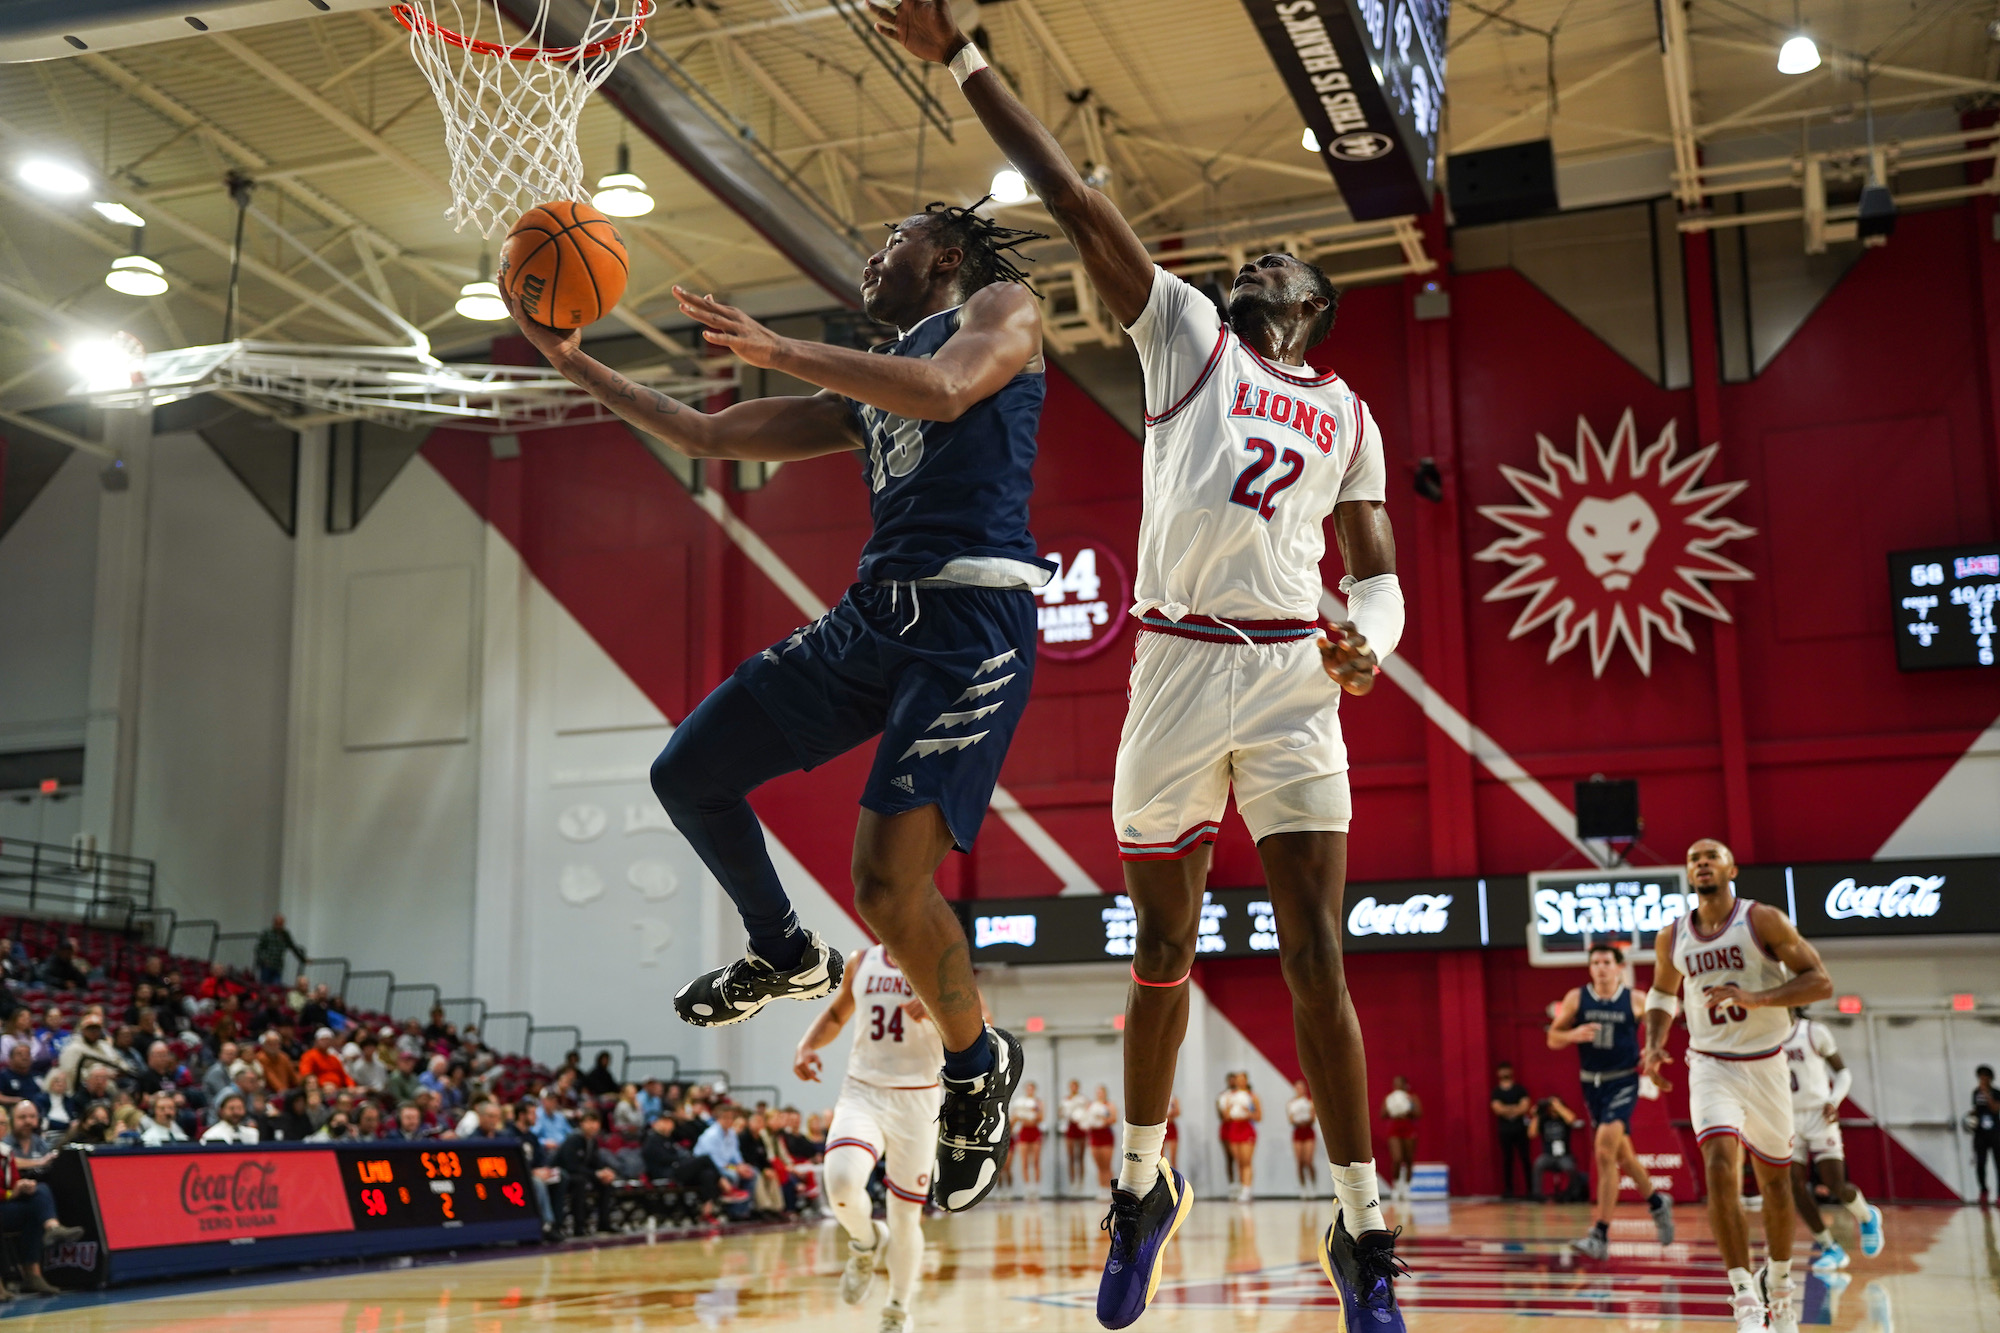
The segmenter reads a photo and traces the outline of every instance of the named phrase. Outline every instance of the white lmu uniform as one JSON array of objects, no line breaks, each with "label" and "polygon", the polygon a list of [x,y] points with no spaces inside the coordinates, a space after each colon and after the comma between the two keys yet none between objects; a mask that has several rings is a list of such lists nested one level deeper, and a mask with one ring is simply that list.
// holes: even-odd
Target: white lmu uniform
[{"label": "white lmu uniform", "polygon": [[1832,1077],[1827,1060],[1838,1053],[1833,1035],[1826,1026],[1801,1017],[1783,1045],[1790,1076],[1794,1122],[1793,1161],[1803,1163],[1823,1158],[1844,1159],[1844,1146],[1839,1119],[1829,1119],[1825,1113],[1832,1094]]},{"label": "white lmu uniform", "polygon": [[887,1188],[899,1198],[922,1204],[928,1199],[937,1145],[936,1120],[941,1099],[939,1075],[944,1060],[941,1038],[933,1022],[912,1019],[901,1007],[917,993],[880,944],[868,947],[854,970],[855,1027],[849,1061],[828,1132],[827,1149],[858,1145],[886,1163]]},{"label": "white lmu uniform", "polygon": [[1148,303],[1128,331],[1141,356],[1146,398],[1143,503],[1133,613],[1141,622],[1114,782],[1113,813],[1123,860],[1177,858],[1214,839],[1230,788],[1254,839],[1281,832],[1348,829],[1351,807],[1337,710],[1341,691],[1325,676],[1317,648],[1325,520],[1339,502],[1387,498],[1381,435],[1365,405],[1336,374],[1269,363],[1228,329],[1208,296],[1157,266]]},{"label": "white lmu uniform", "polygon": [[1777,910],[1740,896],[1721,929],[1705,937],[1693,912],[1673,922],[1670,955],[1683,980],[1682,1004],[1690,1032],[1688,1063],[1691,1114],[1698,1141],[1726,1134],[1736,1136],[1753,1155],[1772,1165],[1786,1165],[1792,1160],[1793,1116],[1787,1064],[1782,1050],[1792,1022],[1786,1009],[1708,1002],[1705,993],[1732,982],[1747,991],[1768,990],[1790,979],[1790,971],[1755,937],[1754,915]]}]

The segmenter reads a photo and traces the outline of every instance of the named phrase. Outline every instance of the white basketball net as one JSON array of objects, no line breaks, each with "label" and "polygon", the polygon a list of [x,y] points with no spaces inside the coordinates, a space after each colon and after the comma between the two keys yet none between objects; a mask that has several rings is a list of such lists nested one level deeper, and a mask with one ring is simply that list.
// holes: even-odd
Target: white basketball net
[{"label": "white basketball net", "polygon": [[643,46],[654,0],[593,0],[589,20],[575,46],[545,47],[551,0],[539,0],[532,25],[515,39],[494,0],[408,0],[393,6],[392,13],[412,34],[412,54],[434,92],[444,120],[454,202],[447,213],[460,231],[470,222],[489,239],[536,203],[587,199],[576,133],[582,106],[624,55]]}]

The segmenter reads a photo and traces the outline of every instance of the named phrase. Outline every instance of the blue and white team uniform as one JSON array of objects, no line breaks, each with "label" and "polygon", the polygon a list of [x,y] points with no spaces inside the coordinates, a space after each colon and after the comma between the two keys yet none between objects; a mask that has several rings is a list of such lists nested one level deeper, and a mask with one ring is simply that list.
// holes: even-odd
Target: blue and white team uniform
[{"label": "blue and white team uniform", "polygon": [[[1031,686],[1035,660],[1036,590],[1051,579],[1055,566],[1039,558],[1027,524],[1038,423],[1045,392],[1044,362],[1038,354],[1000,389],[952,422],[913,421],[849,399],[865,444],[862,463],[875,528],[860,557],[858,579],[827,614],[740,665],[734,674],[785,732],[803,769],[815,768],[879,733],[882,738],[859,804],[884,816],[937,804],[960,851],[972,847]],[[931,315],[878,353],[930,358],[957,332],[963,306]]]},{"label": "blue and white team uniform", "polygon": [[1640,1032],[1630,987],[1621,985],[1613,997],[1599,997],[1590,985],[1580,989],[1575,1026],[1598,1025],[1595,1040],[1576,1046],[1580,1058],[1583,1098],[1589,1120],[1600,1126],[1615,1121],[1623,1124],[1628,1132],[1639,1093]]}]

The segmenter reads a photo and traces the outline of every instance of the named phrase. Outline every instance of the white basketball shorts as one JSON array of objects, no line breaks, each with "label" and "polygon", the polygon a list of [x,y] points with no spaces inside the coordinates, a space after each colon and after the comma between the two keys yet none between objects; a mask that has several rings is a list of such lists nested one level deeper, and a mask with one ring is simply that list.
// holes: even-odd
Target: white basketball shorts
[{"label": "white basketball shorts", "polygon": [[913,1089],[885,1089],[850,1077],[843,1080],[825,1143],[828,1152],[843,1146],[861,1147],[886,1163],[887,1187],[896,1197],[922,1204],[929,1196],[937,1150],[937,1119],[942,1090],[937,1087]]},{"label": "white basketball shorts", "polygon": [[1112,806],[1122,860],[1174,859],[1215,838],[1232,785],[1239,810],[1254,840],[1289,831],[1347,831],[1351,816],[1346,753],[1338,722],[1339,689],[1326,675],[1312,638],[1266,643],[1205,641],[1149,631],[1138,634],[1130,680],[1129,703],[1117,757]]},{"label": "white basketball shorts", "polygon": [[1750,1153],[1771,1165],[1787,1165],[1793,1157],[1793,1114],[1787,1061],[1781,1052],[1750,1060],[1726,1059],[1691,1050],[1687,1054],[1691,1114],[1698,1141],[1726,1134],[1736,1136]]},{"label": "white basketball shorts", "polygon": [[1792,1160],[1801,1164],[1822,1159],[1844,1159],[1844,1145],[1841,1128],[1837,1119],[1827,1120],[1824,1106],[1794,1108],[1794,1142]]}]

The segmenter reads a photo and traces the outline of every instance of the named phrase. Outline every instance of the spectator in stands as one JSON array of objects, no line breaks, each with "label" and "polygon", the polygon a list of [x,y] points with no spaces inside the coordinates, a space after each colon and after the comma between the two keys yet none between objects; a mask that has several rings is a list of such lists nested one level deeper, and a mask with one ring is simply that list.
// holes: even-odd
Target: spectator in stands
[{"label": "spectator in stands", "polygon": [[124,1067],[115,1046],[106,1038],[104,1019],[101,1010],[89,1009],[81,1016],[76,1034],[66,1042],[57,1058],[57,1066],[73,1084],[79,1082],[79,1069],[88,1064],[103,1064],[117,1071]]},{"label": "spectator in stands", "polygon": [[259,980],[264,986],[275,986],[279,981],[288,955],[296,955],[302,965],[308,961],[307,956],[286,927],[286,919],[281,913],[273,917],[270,926],[260,933],[255,944],[254,960]]},{"label": "spectator in stands", "polygon": [[105,1100],[91,1100],[59,1141],[59,1148],[78,1144],[95,1146],[110,1143],[112,1130],[111,1107]]},{"label": "spectator in stands", "polygon": [[1555,1200],[1559,1202],[1581,1202],[1587,1195],[1588,1187],[1586,1174],[1573,1155],[1570,1142],[1581,1119],[1555,1095],[1538,1102],[1532,1132],[1541,1140],[1542,1150],[1534,1163],[1529,1182],[1530,1198],[1545,1200],[1552,1197],[1543,1189],[1548,1172],[1563,1172],[1566,1182],[1563,1191]]},{"label": "spectator in stands", "polygon": [[426,1046],[433,1050],[453,1044],[454,1035],[442,1007],[435,1006],[429,1012],[428,1021],[421,1030],[421,1035]]},{"label": "spectator in stands", "polygon": [[22,1175],[37,1176],[52,1162],[55,1149],[52,1142],[42,1131],[42,1119],[35,1104],[26,1101],[15,1104],[8,1119],[10,1132],[5,1145],[7,1156]]},{"label": "spectator in stands", "polygon": [[503,1124],[502,1107],[492,1096],[483,1094],[474,1099],[454,1127],[454,1134],[460,1138],[484,1137],[489,1138],[497,1136]]},{"label": "spectator in stands", "polygon": [[641,1116],[642,1123],[649,1126],[663,1111],[671,1115],[679,1110],[678,1106],[667,1102],[661,1080],[654,1078],[646,1081],[639,1090],[637,1101]]},{"label": "spectator in stands", "polygon": [[231,977],[222,962],[212,962],[209,971],[186,1002],[191,1017],[201,1018],[216,1011],[225,997],[241,995],[242,985]]},{"label": "spectator in stands", "polygon": [[33,1074],[32,1065],[33,1046],[31,1040],[15,1043],[7,1052],[5,1069],[0,1069],[0,1107],[9,1110],[20,1101],[30,1101],[45,1111],[47,1104],[47,1095]]},{"label": "spectator in stands", "polygon": [[183,1080],[183,1072],[172,1048],[164,1041],[156,1041],[148,1048],[145,1065],[134,1080],[134,1093],[142,1099],[150,1099],[161,1091],[173,1091]]},{"label": "spectator in stands", "polygon": [[38,1072],[44,1072],[52,1066],[62,1047],[70,1039],[71,1033],[60,1007],[50,1006],[45,1012],[43,1019],[35,1034],[40,1048],[37,1053],[36,1066]]},{"label": "spectator in stands", "polygon": [[399,1105],[403,1102],[412,1100],[421,1089],[420,1077],[417,1072],[416,1056],[414,1052],[398,1049],[396,1059],[396,1069],[386,1077],[382,1091],[389,1103]]},{"label": "spectator in stands", "polygon": [[607,1050],[598,1053],[590,1070],[581,1076],[583,1089],[595,1097],[605,1097],[617,1094],[620,1086],[619,1081],[612,1068],[612,1053]]},{"label": "spectator in stands", "polygon": [[592,1234],[593,1213],[596,1230],[608,1231],[610,1227],[611,1185],[617,1177],[613,1170],[599,1162],[601,1116],[594,1107],[586,1107],[581,1113],[576,1130],[565,1139],[553,1155],[554,1164],[562,1173],[568,1199],[568,1212],[572,1234],[578,1236]]},{"label": "spectator in stands", "polygon": [[125,1104],[118,1107],[112,1115],[113,1132],[110,1141],[115,1147],[135,1147],[144,1146],[143,1131],[145,1117],[135,1105]]},{"label": "spectator in stands", "polygon": [[176,1099],[171,1092],[157,1094],[151,1101],[151,1115],[142,1131],[143,1142],[148,1146],[161,1146],[166,1144],[186,1142],[188,1137],[178,1121]]},{"label": "spectator in stands", "polygon": [[255,1057],[266,1086],[273,1093],[287,1092],[300,1085],[301,1079],[299,1068],[285,1048],[282,1034],[273,1027],[263,1033]]},{"label": "spectator in stands", "polygon": [[468,1072],[465,1064],[453,1062],[448,1066],[442,1086],[437,1091],[442,1112],[451,1113],[466,1105],[472,1092],[468,1084]]},{"label": "spectator in stands", "polygon": [[[0,1232],[14,1238],[21,1271],[21,1285],[24,1290],[43,1295],[59,1294],[59,1289],[47,1281],[40,1270],[44,1248],[73,1242],[82,1236],[82,1228],[62,1225],[57,1217],[53,1192],[38,1180],[23,1175],[14,1157],[0,1158]],[[10,1299],[14,1293],[7,1290],[6,1295]]]},{"label": "spectator in stands", "polygon": [[385,1026],[375,1033],[362,1032],[355,1044],[359,1047],[357,1057],[348,1062],[349,1071],[357,1086],[380,1092],[397,1065],[393,1043],[394,1029]]},{"label": "spectator in stands", "polygon": [[620,1134],[635,1137],[641,1134],[647,1122],[642,1109],[637,1085],[627,1083],[617,1090],[617,1099],[611,1109],[612,1124]]},{"label": "spectator in stands", "polygon": [[150,1005],[138,1010],[134,1022],[139,1042],[142,1047],[149,1046],[152,1041],[165,1039],[173,1034],[162,1024],[158,1008]]},{"label": "spectator in stands", "polygon": [[559,1173],[554,1169],[550,1154],[536,1133],[537,1106],[530,1100],[525,1098],[514,1106],[512,1123],[503,1132],[503,1136],[518,1143],[528,1167],[528,1176],[533,1186],[546,1235],[554,1236],[556,1221],[550,1196],[551,1185],[559,1179]]},{"label": "spectator in stands", "polygon": [[234,1042],[224,1042],[218,1050],[216,1058],[205,1071],[202,1077],[202,1087],[210,1105],[231,1085],[233,1077],[232,1069],[239,1061],[240,1049]]},{"label": "spectator in stands", "polygon": [[559,1102],[566,1110],[577,1107],[581,1102],[580,1071],[571,1064],[558,1070],[553,1081],[545,1091],[553,1091]]},{"label": "spectator in stands", "polygon": [[241,1006],[241,997],[233,992],[222,996],[214,1009],[199,1020],[207,1031],[209,1040],[218,1044],[225,1041],[246,1042],[250,1035]]},{"label": "spectator in stands", "polygon": [[423,1122],[434,1136],[444,1129],[444,1119],[439,1094],[429,1088],[420,1088],[414,1100],[422,1115]]},{"label": "spectator in stands", "polygon": [[425,1124],[422,1108],[415,1101],[404,1101],[398,1105],[396,1123],[382,1133],[382,1137],[388,1139],[415,1141],[436,1137]]},{"label": "spectator in stands", "polygon": [[135,1025],[119,1024],[111,1041],[121,1066],[120,1079],[128,1079],[145,1067],[144,1048],[138,1044],[139,1030]]},{"label": "spectator in stands", "polygon": [[154,990],[150,983],[140,981],[134,985],[130,999],[124,1014],[124,1022],[135,1026],[139,1026],[141,1011],[154,1007],[155,1001]]},{"label": "spectator in stands", "polygon": [[298,1061],[298,1073],[302,1079],[322,1084],[331,1084],[335,1087],[352,1087],[354,1081],[334,1049],[335,1035],[331,1028],[321,1027],[315,1032],[313,1046]]},{"label": "spectator in stands", "polygon": [[217,1119],[200,1138],[201,1144],[254,1144],[260,1141],[257,1128],[249,1119],[249,1104],[241,1092],[233,1089],[224,1093],[215,1107]]},{"label": "spectator in stands", "polygon": [[294,1088],[273,1097],[274,1111],[270,1118],[271,1138],[276,1141],[301,1142],[311,1137],[316,1129],[307,1113],[307,1094],[303,1088]]},{"label": "spectator in stands", "polygon": [[71,1108],[73,1116],[79,1111],[94,1104],[111,1102],[117,1093],[114,1081],[114,1070],[102,1064],[91,1064],[85,1067],[80,1088],[71,1097]]},{"label": "spectator in stands", "polygon": [[730,1104],[716,1108],[715,1121],[705,1129],[695,1143],[694,1151],[714,1164],[722,1178],[746,1190],[757,1177],[756,1169],[744,1160],[739,1136],[740,1110]]},{"label": "spectator in stands", "polygon": [[534,1124],[534,1135],[551,1156],[572,1131],[572,1125],[564,1114],[559,1100],[552,1090],[544,1090],[539,1100],[539,1107]]},{"label": "spectator in stands", "polygon": [[680,1143],[675,1136],[676,1125],[673,1116],[663,1111],[656,1115],[641,1142],[640,1149],[647,1179],[656,1183],[669,1184],[693,1191],[706,1210],[721,1197],[722,1179],[716,1164],[707,1157],[696,1155]]},{"label": "spectator in stands", "polygon": [[405,1019],[396,1037],[395,1045],[398,1052],[407,1052],[420,1061],[428,1054],[420,1028],[415,1019]]},{"label": "spectator in stands", "polygon": [[422,1087],[441,1094],[445,1088],[449,1065],[447,1057],[441,1054],[433,1054],[427,1059],[425,1072],[418,1078]]},{"label": "spectator in stands", "polygon": [[88,982],[91,974],[89,967],[78,957],[76,940],[65,938],[42,963],[39,973],[40,980],[51,989],[70,990],[83,988]]},{"label": "spectator in stands", "polygon": [[73,1118],[81,1109],[67,1076],[61,1070],[51,1070],[46,1077],[44,1084],[47,1094],[45,1118],[50,1135],[59,1135],[67,1130]]},{"label": "spectator in stands", "polygon": [[381,1109],[373,1099],[360,1103],[354,1118],[354,1138],[373,1139],[383,1137],[383,1125]]},{"label": "spectator in stands", "polygon": [[314,987],[306,1005],[299,1011],[298,1022],[301,1027],[316,1029],[328,1026],[333,1012],[333,1004],[329,987],[323,983]]},{"label": "spectator in stands", "polygon": [[310,1136],[310,1141],[323,1142],[344,1141],[355,1136],[350,1116],[345,1112],[336,1110],[323,1125]]},{"label": "spectator in stands", "polygon": [[5,1022],[4,1031],[0,1031],[0,1062],[11,1063],[13,1049],[23,1047],[29,1051],[30,1069],[34,1068],[37,1056],[42,1053],[42,1043],[35,1033],[34,1015],[31,1010],[24,1007],[14,1011]]},{"label": "spectator in stands", "polygon": [[773,1154],[769,1138],[767,1117],[762,1109],[752,1111],[739,1129],[739,1148],[743,1160],[756,1171],[751,1188],[754,1196],[754,1208],[758,1213],[775,1215],[787,1211],[787,1199],[780,1160]]}]

